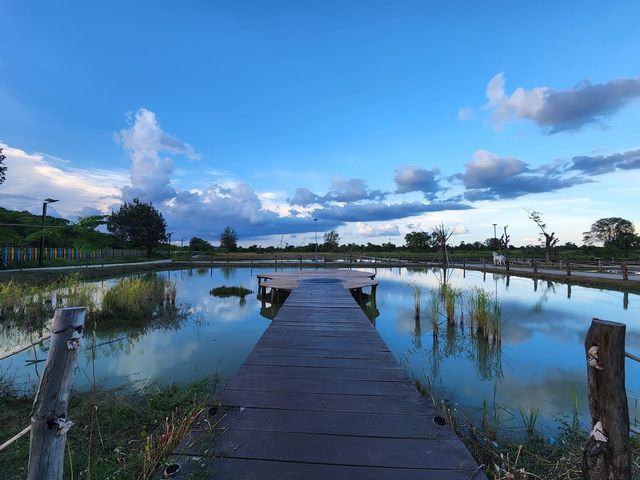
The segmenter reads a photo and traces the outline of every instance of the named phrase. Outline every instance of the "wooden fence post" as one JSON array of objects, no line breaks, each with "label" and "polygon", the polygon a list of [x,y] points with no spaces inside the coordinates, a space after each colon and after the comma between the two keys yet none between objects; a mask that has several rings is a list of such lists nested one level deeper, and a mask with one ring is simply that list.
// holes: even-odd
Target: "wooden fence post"
[{"label": "wooden fence post", "polygon": [[566,263],[566,272],[567,276],[571,276],[571,266],[569,260],[567,260]]},{"label": "wooden fence post", "polygon": [[31,417],[31,433],[27,480],[62,480],[63,476],[64,454],[67,432],[73,424],[68,415],[69,394],[87,308],[80,307],[57,309],[54,315],[50,345],[44,372],[42,376],[34,402]]},{"label": "wooden fence post", "polygon": [[593,429],[583,448],[583,480],[631,479],[631,460],[629,446],[629,421],[627,399],[625,387],[625,338],[626,326],[620,323],[601,320],[594,318],[585,339],[585,347],[587,362],[589,404]]},{"label": "wooden fence post", "polygon": [[627,281],[628,279],[628,270],[627,263],[622,261],[621,268],[623,280]]}]

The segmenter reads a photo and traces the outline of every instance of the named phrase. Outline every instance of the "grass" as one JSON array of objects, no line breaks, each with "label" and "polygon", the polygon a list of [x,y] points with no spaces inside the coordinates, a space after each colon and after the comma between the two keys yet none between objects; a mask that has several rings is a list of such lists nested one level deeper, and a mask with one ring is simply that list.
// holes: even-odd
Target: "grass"
[{"label": "grass", "polygon": [[100,319],[117,319],[127,321],[128,324],[148,321],[149,317],[157,310],[158,306],[163,304],[165,299],[165,288],[169,286],[176,287],[168,281],[153,275],[142,277],[134,277],[122,279],[105,293],[102,299],[100,311]]},{"label": "grass", "polygon": [[495,342],[501,343],[502,305],[495,296],[481,288],[473,288],[467,295],[467,302],[472,326],[475,326],[476,333],[488,340],[490,339]]},{"label": "grass", "polygon": [[96,321],[112,326],[116,324],[136,325],[145,323],[156,313],[162,305],[176,305],[177,287],[175,283],[151,274],[139,277],[124,278],[110,288],[105,288],[95,284],[87,283],[80,274],[74,273],[45,284],[32,285],[12,280],[0,283],[0,322],[10,322],[16,325],[28,325],[36,329],[53,316],[55,308],[70,306],[83,306],[87,308],[87,324]]},{"label": "grass", "polygon": [[[498,415],[502,407],[493,400],[493,407],[485,399],[480,417],[476,422],[476,415],[440,396],[435,392],[431,380],[422,381],[416,380],[416,387],[421,394],[430,400],[468,449],[478,464],[482,466],[489,479],[496,480],[518,480],[541,479],[575,480],[582,479],[582,447],[588,437],[588,432],[562,421],[555,436],[545,437],[536,427],[539,417],[539,410],[521,410],[523,425],[521,432],[501,425]],[[632,478],[640,478],[640,439],[633,435],[630,439],[630,447],[632,459]],[[493,411],[493,421],[491,421],[491,407]]]},{"label": "grass", "polygon": [[[206,404],[215,385],[216,379],[213,384],[204,380],[179,387],[175,385],[167,387],[149,386],[136,392],[106,391],[92,397],[91,392],[83,393],[72,392],[70,399],[69,416],[76,423],[69,432],[67,442],[68,450],[65,456],[65,470],[67,477],[73,472],[73,478],[100,479],[149,479],[162,461],[174,448]],[[0,439],[5,440],[27,426],[33,398],[19,398],[6,395],[0,397]],[[3,480],[25,479],[30,437],[26,435],[2,452]],[[88,433],[91,428],[93,433],[90,438]]]},{"label": "grass", "polygon": [[210,292],[211,295],[224,298],[227,297],[233,297],[233,296],[241,298],[253,293],[253,291],[241,286],[231,286],[221,285],[223,286],[213,288]]},{"label": "grass", "polygon": [[455,325],[456,321],[456,305],[458,300],[462,295],[461,291],[452,287],[446,283],[442,283],[440,286],[440,294],[445,307],[446,314],[448,323],[451,325]]},{"label": "grass", "polygon": [[439,320],[440,314],[439,310],[440,306],[440,297],[439,293],[435,290],[430,290],[431,302],[431,312],[432,328],[433,336],[437,338],[439,331]]}]

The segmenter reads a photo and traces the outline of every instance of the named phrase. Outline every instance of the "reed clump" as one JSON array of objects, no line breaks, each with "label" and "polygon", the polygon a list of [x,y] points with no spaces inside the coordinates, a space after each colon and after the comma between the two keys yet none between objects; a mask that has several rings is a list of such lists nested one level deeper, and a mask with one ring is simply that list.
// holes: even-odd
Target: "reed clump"
[{"label": "reed clump", "polygon": [[415,319],[420,319],[421,311],[421,304],[422,288],[415,282],[411,282],[410,287],[413,295],[414,303],[414,315]]},{"label": "reed clump", "polygon": [[440,305],[440,296],[438,291],[434,290],[430,290],[431,302],[431,312],[432,328],[433,336],[437,338],[439,331],[439,327]]},{"label": "reed clump", "polygon": [[43,323],[53,315],[53,310],[54,296],[52,293],[52,287],[35,287],[12,280],[0,283],[0,321],[19,322],[23,322],[32,325],[38,325]]},{"label": "reed clump", "polygon": [[497,343],[501,343],[502,305],[492,294],[481,288],[473,288],[467,295],[467,301],[472,327],[474,327],[477,334],[486,339]]},{"label": "reed clump", "polygon": [[165,289],[169,282],[156,276],[139,277],[125,278],[106,291],[102,299],[100,313],[101,318],[111,318],[139,322],[146,322],[165,301]]},{"label": "reed clump", "polygon": [[446,283],[442,283],[440,287],[440,295],[444,304],[445,309],[448,323],[453,326],[456,322],[456,305],[458,301],[462,296],[462,292]]}]

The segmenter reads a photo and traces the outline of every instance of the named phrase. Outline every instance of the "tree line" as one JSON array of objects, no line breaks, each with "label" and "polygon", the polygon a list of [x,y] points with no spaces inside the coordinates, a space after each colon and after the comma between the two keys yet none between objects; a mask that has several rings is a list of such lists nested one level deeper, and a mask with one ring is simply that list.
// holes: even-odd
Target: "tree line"
[{"label": "tree line", "polygon": [[[543,253],[547,260],[557,251],[580,250],[584,253],[595,253],[595,244],[601,244],[606,251],[615,251],[627,256],[629,252],[640,248],[640,237],[636,233],[633,223],[621,217],[608,217],[597,220],[583,235],[583,245],[579,247],[570,241],[560,245],[560,240],[543,220],[540,212],[529,210],[528,215],[539,231],[541,244],[517,247],[511,245],[507,227],[503,225],[501,235],[469,243],[462,241],[456,246],[448,244],[455,231],[442,225],[436,226],[429,231],[413,231],[404,235],[404,245],[397,245],[391,242],[358,244],[354,243],[341,243],[340,235],[334,230],[325,232],[319,245],[312,243],[296,246],[281,241],[279,246],[262,247],[258,245],[238,246],[238,233],[230,226],[226,226],[219,237],[219,248],[206,240],[195,236],[189,240],[188,247],[189,251],[206,252],[221,251],[262,252],[284,251],[295,252],[389,252],[397,250],[411,252],[438,252],[444,256],[447,251],[460,251],[473,252],[496,251],[507,255],[516,248],[531,255]],[[37,246],[42,235],[46,238],[45,246],[85,248],[90,249],[107,247],[116,248],[144,248],[150,257],[155,248],[172,240],[164,216],[151,204],[134,199],[130,202],[125,202],[109,215],[99,215],[82,218],[73,223],[65,219],[48,216],[44,219],[28,212],[18,212],[0,208],[0,245]],[[107,232],[98,231],[103,224]]]}]

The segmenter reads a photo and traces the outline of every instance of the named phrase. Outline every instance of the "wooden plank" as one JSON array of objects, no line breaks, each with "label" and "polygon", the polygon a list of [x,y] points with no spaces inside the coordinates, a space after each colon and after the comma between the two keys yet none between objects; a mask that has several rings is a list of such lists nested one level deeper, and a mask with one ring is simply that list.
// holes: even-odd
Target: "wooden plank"
[{"label": "wooden plank", "polygon": [[252,391],[225,389],[221,396],[221,402],[228,406],[264,408],[317,411],[324,412],[328,411],[339,412],[409,414],[414,414],[425,410],[426,404],[419,396],[381,396],[359,395],[339,395],[331,394]]},{"label": "wooden plank", "polygon": [[215,458],[187,455],[183,456],[174,456],[171,460],[180,465],[180,478],[227,478],[237,480],[273,479],[337,480],[476,480],[484,477],[474,474],[476,470],[424,469],[386,468],[316,464],[228,458]]},{"label": "wooden plank", "polygon": [[255,373],[269,377],[296,378],[333,379],[340,379],[356,381],[363,380],[388,381],[406,381],[406,375],[401,368],[371,369],[347,369],[307,367],[295,366],[284,366],[252,365],[244,364],[241,368],[239,374],[251,374]]},{"label": "wooden plank", "polygon": [[322,394],[379,396],[407,396],[415,394],[415,388],[410,382],[400,383],[365,381],[355,382],[347,380],[325,380],[319,383],[317,379],[297,379],[265,378],[258,375],[243,375],[235,377],[227,388],[237,390],[265,391],[272,392],[299,393],[315,393]]},{"label": "wooden plank", "polygon": [[332,349],[313,347],[262,347],[260,353],[264,355],[289,356],[303,356],[325,358],[351,358],[355,359],[372,358],[388,359],[395,360],[390,352],[386,351],[366,350]]},{"label": "wooden plank", "polygon": [[264,355],[254,351],[250,355],[245,363],[257,365],[306,366],[315,367],[352,369],[365,368],[390,368],[389,362],[384,359],[373,359],[369,358],[363,359],[320,358],[308,357],[292,357],[272,355]]},{"label": "wooden plank", "polygon": [[341,436],[282,432],[237,430],[230,428],[214,442],[213,448],[207,452],[207,456],[224,456],[228,458],[285,461],[340,465],[365,466],[388,468],[452,468],[451,459],[455,456],[457,468],[468,469],[477,468],[475,463],[460,441],[455,437],[434,439],[415,439]]}]

